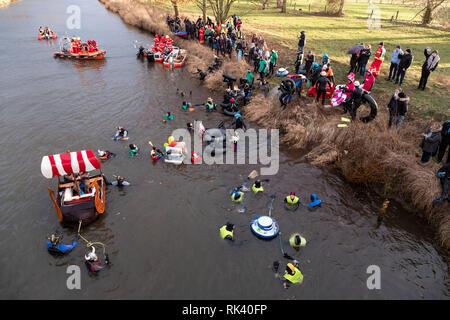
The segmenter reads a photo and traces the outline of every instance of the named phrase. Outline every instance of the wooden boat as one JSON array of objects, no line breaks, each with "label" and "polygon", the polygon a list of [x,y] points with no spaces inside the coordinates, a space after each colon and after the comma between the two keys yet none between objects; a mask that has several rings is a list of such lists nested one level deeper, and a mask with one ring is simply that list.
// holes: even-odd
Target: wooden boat
[{"label": "wooden boat", "polygon": [[166,57],[163,63],[164,67],[171,68],[182,68],[184,65],[186,57],[186,50],[174,47],[173,51]]},{"label": "wooden boat", "polygon": [[[92,150],[85,150],[81,151],[44,156],[41,163],[41,172],[43,176],[49,179],[56,178],[57,182],[56,199],[53,189],[47,187],[49,194],[54,206],[60,222],[64,224],[78,224],[80,220],[84,224],[88,224],[96,220],[99,214],[104,213],[106,200],[106,182],[103,176],[100,162],[96,157]],[[87,173],[94,170],[98,170],[101,172],[92,176]],[[63,179],[59,179],[62,175]]]}]

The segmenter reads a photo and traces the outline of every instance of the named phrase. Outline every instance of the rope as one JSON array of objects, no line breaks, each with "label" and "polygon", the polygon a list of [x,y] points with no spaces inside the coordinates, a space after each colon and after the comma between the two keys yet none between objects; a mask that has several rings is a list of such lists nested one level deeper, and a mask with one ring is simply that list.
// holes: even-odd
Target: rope
[{"label": "rope", "polygon": [[86,243],[86,247],[90,247],[96,244],[99,245],[101,245],[103,248],[103,253],[105,256],[106,249],[105,245],[101,242],[91,242],[85,238],[80,234],[80,232],[82,221],[80,220],[79,222],[78,233],[81,239],[83,239]]}]

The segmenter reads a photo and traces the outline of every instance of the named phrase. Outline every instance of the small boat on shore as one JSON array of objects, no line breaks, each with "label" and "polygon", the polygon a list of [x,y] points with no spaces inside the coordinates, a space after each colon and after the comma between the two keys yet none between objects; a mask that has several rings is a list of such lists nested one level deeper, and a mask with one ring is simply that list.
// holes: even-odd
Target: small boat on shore
[{"label": "small boat on shore", "polygon": [[[106,200],[106,182],[102,173],[100,161],[96,157],[92,150],[84,150],[80,151],[44,156],[41,163],[41,172],[46,179],[57,178],[56,198],[53,190],[47,187],[51,199],[53,203],[60,222],[64,224],[77,224],[81,221],[83,225],[88,224],[96,220],[99,214],[104,213]],[[95,175],[90,175],[89,171],[97,170],[101,171]]]}]

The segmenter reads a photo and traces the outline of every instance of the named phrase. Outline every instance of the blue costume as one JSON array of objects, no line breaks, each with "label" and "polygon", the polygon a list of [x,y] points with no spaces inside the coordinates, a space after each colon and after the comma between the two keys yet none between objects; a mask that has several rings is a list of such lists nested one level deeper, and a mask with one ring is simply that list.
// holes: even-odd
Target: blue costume
[{"label": "blue costume", "polygon": [[63,254],[67,253],[73,249],[77,244],[77,241],[75,241],[70,245],[58,244],[54,246],[50,240],[48,240],[46,244],[47,249],[52,253],[56,253]]}]

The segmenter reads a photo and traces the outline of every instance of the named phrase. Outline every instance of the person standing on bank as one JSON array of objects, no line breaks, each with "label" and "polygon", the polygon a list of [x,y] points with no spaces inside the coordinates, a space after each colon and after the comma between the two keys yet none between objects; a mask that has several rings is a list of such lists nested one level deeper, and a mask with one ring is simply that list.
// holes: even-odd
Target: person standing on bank
[{"label": "person standing on bank", "polygon": [[406,71],[410,66],[412,64],[413,58],[412,54],[410,49],[406,49],[405,53],[399,56],[400,60],[399,64],[398,65],[397,75],[396,77],[395,84],[399,84],[399,86],[401,86],[403,82],[406,72]]},{"label": "person standing on bank", "polygon": [[403,52],[400,45],[397,45],[391,56],[391,62],[390,66],[389,75],[387,79],[385,80],[389,81],[392,79],[393,81],[396,77],[397,72],[398,68],[398,65],[400,61],[399,55],[401,55],[404,53]]},{"label": "person standing on bank", "polygon": [[437,50],[435,50],[431,52],[431,48],[427,47],[424,51],[424,56],[425,54],[426,59],[422,67],[422,72],[418,87],[417,89],[425,90],[428,78],[431,72],[432,72],[437,68],[440,58]]}]

